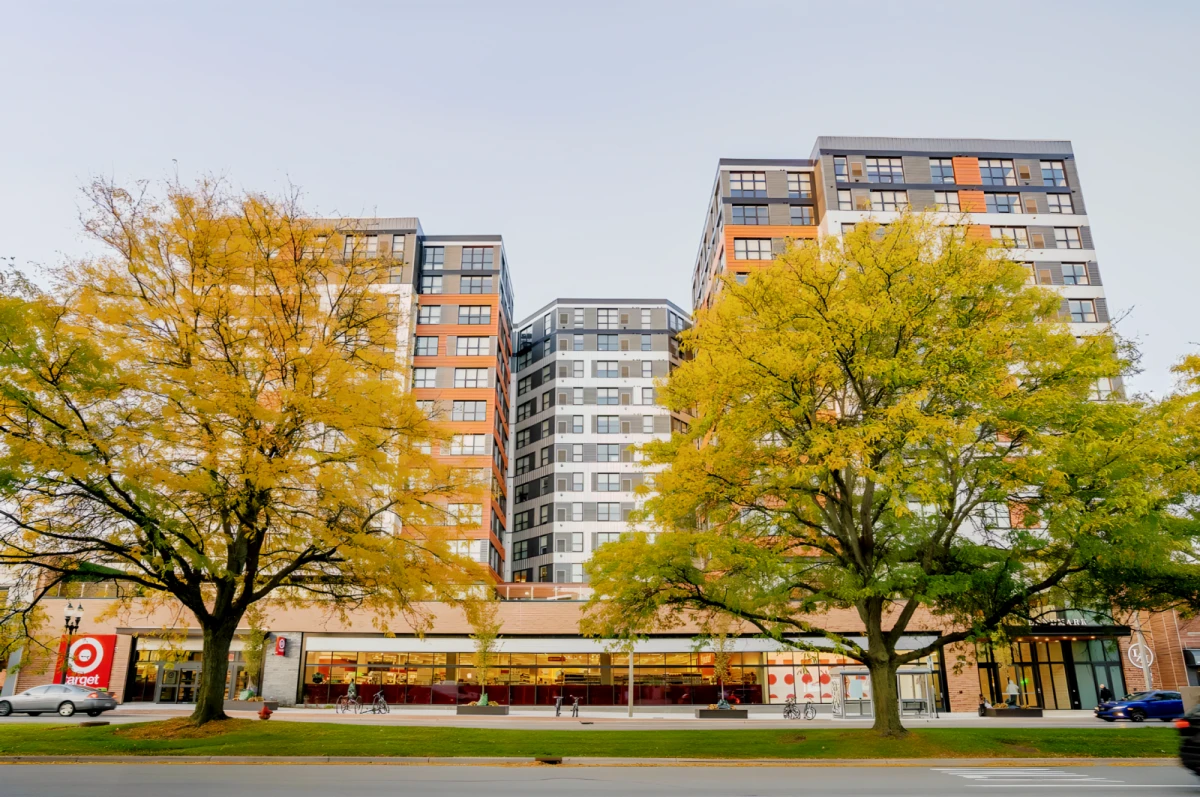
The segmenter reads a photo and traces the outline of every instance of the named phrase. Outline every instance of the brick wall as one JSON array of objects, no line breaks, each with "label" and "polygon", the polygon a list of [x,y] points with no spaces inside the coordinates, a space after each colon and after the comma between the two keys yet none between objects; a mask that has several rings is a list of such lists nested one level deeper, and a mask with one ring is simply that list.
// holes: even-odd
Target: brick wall
[{"label": "brick wall", "polygon": [[947,689],[949,696],[949,709],[953,712],[977,712],[979,704],[980,683],[973,644],[964,643],[947,646],[943,652],[946,667]]},{"label": "brick wall", "polygon": [[[282,705],[295,705],[298,692],[301,667],[302,634],[298,632],[274,632],[271,636],[271,646],[264,659],[261,693],[265,700],[276,700]],[[287,640],[286,652],[284,656],[275,655],[274,648],[276,639],[281,637]]]}]

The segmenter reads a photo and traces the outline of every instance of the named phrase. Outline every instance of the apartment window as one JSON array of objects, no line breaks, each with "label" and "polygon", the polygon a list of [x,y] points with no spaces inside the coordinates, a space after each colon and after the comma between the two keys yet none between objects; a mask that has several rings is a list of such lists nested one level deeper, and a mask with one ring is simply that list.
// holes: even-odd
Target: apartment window
[{"label": "apartment window", "polygon": [[458,323],[468,325],[482,325],[491,323],[491,306],[460,306],[458,309]]},{"label": "apartment window", "polygon": [[934,191],[934,198],[935,204],[938,210],[949,212],[960,212],[959,195],[958,191]]},{"label": "apartment window", "polygon": [[838,210],[854,210],[851,190],[842,189],[837,191],[838,199]]},{"label": "apartment window", "polygon": [[454,371],[454,387],[459,388],[473,388],[488,387],[488,369],[482,368],[456,368]]},{"label": "apartment window", "polygon": [[620,432],[619,416],[607,415],[597,416],[597,432],[601,434],[616,434]]},{"label": "apartment window", "polygon": [[420,356],[436,356],[438,352],[438,337],[417,336],[415,344],[415,355]]},{"label": "apartment window", "polygon": [[[582,532],[573,532],[571,539],[571,552],[582,552],[584,549],[584,536]],[[581,579],[572,579],[575,580],[582,580]]]},{"label": "apartment window", "polygon": [[765,225],[769,223],[768,217],[767,206],[763,205],[734,205],[732,209],[732,214],[733,224],[750,225]]},{"label": "apartment window", "polygon": [[597,336],[597,351],[619,351],[618,335],[602,334]]},{"label": "apartment window", "polygon": [[619,390],[616,388],[597,388],[597,405],[615,405],[619,404]]},{"label": "apartment window", "polygon": [[481,455],[486,453],[486,435],[482,434],[467,434],[465,435],[453,435],[451,439],[450,450],[450,455]]},{"label": "apartment window", "polygon": [[1068,214],[1074,214],[1072,199],[1070,194],[1047,194],[1049,213]]},{"label": "apartment window", "polygon": [[596,377],[616,378],[619,374],[617,361],[596,361]]},{"label": "apartment window", "polygon": [[654,416],[648,415],[642,416],[642,433],[654,433]]},{"label": "apartment window", "polygon": [[584,361],[580,360],[572,361],[572,378],[580,378],[584,377]]},{"label": "apartment window", "polygon": [[425,294],[439,294],[443,293],[443,277],[439,275],[433,276],[431,275],[421,276],[420,287],[420,293]]},{"label": "apartment window", "polygon": [[572,444],[572,462],[583,462],[583,444]]},{"label": "apartment window", "polygon": [[456,356],[483,356],[490,355],[490,337],[458,337],[456,340]]},{"label": "apartment window", "polygon": [[646,405],[654,403],[654,388],[642,388],[641,397],[641,403]]},{"label": "apartment window", "polygon": [[1090,285],[1090,280],[1085,263],[1062,263],[1062,271],[1063,281],[1065,285]]},{"label": "apartment window", "polygon": [[745,197],[766,197],[765,172],[730,172],[730,196],[734,198]]},{"label": "apartment window", "polygon": [[415,368],[413,371],[413,388],[432,388],[436,387],[436,375],[437,369],[433,368]]},{"label": "apartment window", "polygon": [[392,257],[396,259],[403,259],[405,242],[404,235],[393,235],[391,251]]},{"label": "apartment window", "polygon": [[431,324],[441,324],[441,305],[427,305],[419,307],[418,314],[418,324],[422,324],[426,325]]},{"label": "apartment window", "polygon": [[621,446],[618,444],[599,444],[597,447],[597,462],[618,462],[620,457],[620,450]]},{"label": "apartment window", "polygon": [[465,294],[483,294],[492,292],[493,281],[491,276],[465,276],[460,278],[460,293]]},{"label": "apartment window", "polygon": [[597,504],[597,521],[606,522],[617,522],[621,520],[620,504],[615,502],[601,502]]},{"label": "apartment window", "polygon": [[544,504],[539,507],[538,525],[544,524],[550,521],[552,505],[550,504]]},{"label": "apartment window", "polygon": [[554,405],[553,404],[554,394],[552,390],[546,390],[541,396],[541,409],[544,410]]},{"label": "apartment window", "polygon": [[[536,413],[537,409],[535,400],[534,400],[517,405],[516,420],[519,422],[524,420],[530,417]],[[455,402],[456,406],[459,402]]]},{"label": "apartment window", "polygon": [[619,329],[619,313],[617,309],[613,308],[601,308],[597,310],[597,329]]},{"label": "apartment window", "polygon": [[[571,473],[571,492],[582,492],[584,489],[584,473]],[[578,519],[573,515],[572,520],[582,520],[582,514]]]},{"label": "apartment window", "polygon": [[908,208],[908,199],[906,191],[870,191],[871,205],[872,211],[900,211]]},{"label": "apartment window", "polygon": [[442,270],[444,265],[444,247],[426,247],[423,251],[422,267],[427,270]]},{"label": "apartment window", "polygon": [[1023,227],[1002,227],[992,226],[991,233],[993,239],[1001,242],[1004,247],[1011,248],[1028,248],[1029,244],[1027,230]]},{"label": "apartment window", "polygon": [[1048,186],[1065,187],[1067,183],[1063,161],[1041,161],[1040,165],[1043,183]]},{"label": "apartment window", "polygon": [[904,183],[904,178],[901,158],[896,157],[882,158],[874,158],[868,157],[866,161],[866,167],[868,182],[875,183]]},{"label": "apartment window", "polygon": [[[1103,376],[1094,383],[1091,393],[1092,400],[1103,401],[1110,399],[1115,391],[1113,380]],[[1,606],[3,601],[0,601]]]},{"label": "apartment window", "polygon": [[800,198],[807,199],[812,197],[812,175],[809,173],[789,172],[787,176],[788,184],[788,194],[789,198]]},{"label": "apartment window", "polygon": [[597,476],[597,491],[602,492],[620,492],[620,474],[616,473],[599,473]]},{"label": "apartment window", "polygon": [[457,421],[482,421],[486,420],[486,401],[466,401],[454,400],[452,408],[452,420]]},{"label": "apartment window", "polygon": [[647,308],[643,308],[640,313],[641,327],[647,329],[652,327],[652,311]]},{"label": "apartment window", "polygon": [[982,181],[982,185],[995,185],[1004,186],[1017,184],[1012,160],[1004,159],[980,159],[979,163]]},{"label": "apartment window", "polygon": [[833,160],[834,164],[834,173],[836,182],[845,183],[849,182],[849,174],[846,156],[835,156]]},{"label": "apartment window", "polygon": [[585,324],[584,308],[575,308],[573,314],[573,326],[576,328],[582,328]]},{"label": "apartment window", "polygon": [[652,336],[647,334],[640,335],[640,351],[652,351]]},{"label": "apartment window", "polygon": [[584,429],[584,416],[580,415],[574,415],[571,419],[571,432],[577,434],[583,433]]},{"label": "apartment window", "polygon": [[1071,321],[1075,323],[1094,323],[1098,321],[1094,300],[1088,299],[1082,300],[1069,300],[1068,303]]},{"label": "apartment window", "polygon": [[735,259],[744,260],[769,260],[773,257],[772,252],[771,239],[746,239],[735,239]]},{"label": "apartment window", "polygon": [[346,235],[344,241],[344,249],[343,256],[346,258],[350,258],[354,254],[355,248],[355,236],[351,235]]},{"label": "apartment window", "polygon": [[581,387],[572,388],[572,404],[578,406],[584,404],[584,389]]},{"label": "apartment window", "polygon": [[990,213],[999,213],[1018,214],[1022,212],[1022,209],[1019,195],[1014,193],[986,193],[985,198],[986,210]]},{"label": "apartment window", "polygon": [[415,403],[418,409],[424,414],[431,417],[435,410],[435,402],[432,400],[417,400]]},{"label": "apartment window", "polygon": [[1079,229],[1074,227],[1068,228],[1055,228],[1055,240],[1057,248],[1076,249],[1081,249],[1082,247]]},{"label": "apartment window", "polygon": [[792,225],[810,225],[814,224],[814,220],[813,207],[805,205],[792,205],[790,208],[790,220]]},{"label": "apartment window", "polygon": [[482,524],[482,512],[483,508],[481,504],[449,503],[446,508],[449,519],[449,525],[459,525],[478,526]]},{"label": "apartment window", "polygon": [[644,378],[653,378],[653,362],[649,360],[643,360],[641,366],[641,376]]},{"label": "apartment window", "polygon": [[494,251],[492,247],[464,247],[462,251],[462,270],[492,270],[494,263]]},{"label": "apartment window", "polygon": [[955,179],[952,158],[934,158],[930,159],[931,181],[936,184],[955,184]]}]

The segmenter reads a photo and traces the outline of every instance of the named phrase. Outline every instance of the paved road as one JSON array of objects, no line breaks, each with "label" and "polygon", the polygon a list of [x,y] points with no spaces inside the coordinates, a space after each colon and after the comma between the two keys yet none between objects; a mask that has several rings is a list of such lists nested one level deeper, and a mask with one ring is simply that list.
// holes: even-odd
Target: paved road
[{"label": "paved road", "polygon": [[138,797],[167,794],[177,797],[252,795],[261,797],[327,797],[332,793],[360,797],[425,797],[433,793],[441,797],[596,797],[656,795],[667,797],[778,797],[800,795],[828,795],[864,797],[891,797],[980,794],[1036,796],[1133,791],[1159,795],[1200,795],[1200,779],[1175,766],[1121,766],[1021,768],[1006,767],[935,769],[923,767],[568,767],[342,766],[140,765],[0,766],[0,795],[6,797]]}]

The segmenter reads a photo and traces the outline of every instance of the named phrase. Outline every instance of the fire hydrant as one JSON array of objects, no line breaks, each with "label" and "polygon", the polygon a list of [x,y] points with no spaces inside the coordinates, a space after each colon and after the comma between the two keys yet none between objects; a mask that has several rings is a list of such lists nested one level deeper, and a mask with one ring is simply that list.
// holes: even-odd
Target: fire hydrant
[{"label": "fire hydrant", "polygon": [[262,720],[269,720],[272,714],[273,713],[265,702],[264,702],[261,709],[258,713],[258,717]]}]

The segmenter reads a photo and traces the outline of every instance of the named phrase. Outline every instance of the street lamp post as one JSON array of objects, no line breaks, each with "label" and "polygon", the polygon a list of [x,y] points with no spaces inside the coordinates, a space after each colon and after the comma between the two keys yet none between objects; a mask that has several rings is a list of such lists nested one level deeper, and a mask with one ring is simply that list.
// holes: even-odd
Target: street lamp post
[{"label": "street lamp post", "polygon": [[66,683],[70,665],[70,653],[72,636],[78,629],[83,618],[84,610],[82,603],[77,607],[68,602],[64,609],[64,625],[66,633],[66,644],[64,653],[61,683]]}]

